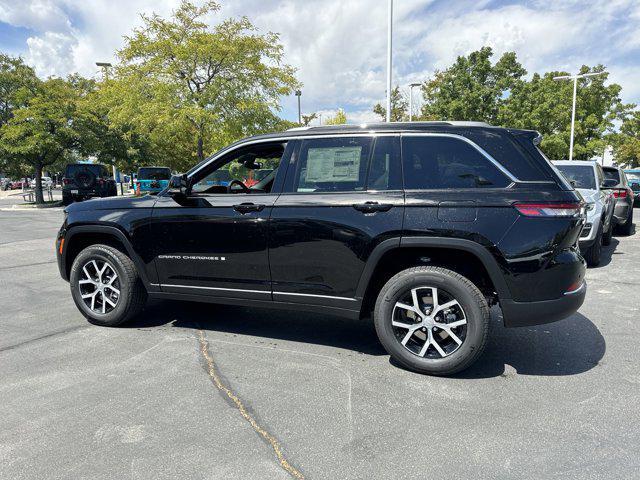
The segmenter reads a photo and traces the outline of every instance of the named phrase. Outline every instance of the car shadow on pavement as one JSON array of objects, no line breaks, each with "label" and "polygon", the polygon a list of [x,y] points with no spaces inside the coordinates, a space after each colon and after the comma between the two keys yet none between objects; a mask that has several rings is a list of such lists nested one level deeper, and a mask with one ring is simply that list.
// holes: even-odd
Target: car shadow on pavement
[{"label": "car shadow on pavement", "polygon": [[281,340],[322,345],[347,349],[370,355],[386,355],[385,351],[378,340],[372,321],[368,320],[351,320],[327,314],[322,314],[274,309],[253,308],[202,303],[191,303],[175,301],[157,301],[149,303],[144,312],[131,322],[124,325],[125,328],[144,328],[157,327],[169,324],[175,327],[188,328]]},{"label": "car shadow on pavement", "polygon": [[457,378],[484,378],[501,376],[506,377],[515,375],[560,376],[580,374],[598,366],[606,351],[606,342],[599,330],[589,319],[579,312],[568,318],[554,323],[529,327],[505,328],[495,316],[490,329],[488,343],[484,354],[468,369],[456,375]]}]

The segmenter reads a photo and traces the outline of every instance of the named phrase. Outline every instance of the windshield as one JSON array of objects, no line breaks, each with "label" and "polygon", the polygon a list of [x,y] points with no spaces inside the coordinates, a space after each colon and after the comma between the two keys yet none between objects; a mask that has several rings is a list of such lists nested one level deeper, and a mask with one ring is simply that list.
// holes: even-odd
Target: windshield
[{"label": "windshield", "polygon": [[597,190],[595,176],[593,167],[586,165],[560,165],[556,164],[556,166],[570,181],[574,183],[575,188],[589,189],[593,190]]},{"label": "windshield", "polygon": [[625,172],[626,175],[629,180],[633,180],[640,181],[640,172],[627,172],[629,171]]},{"label": "windshield", "polygon": [[169,180],[171,176],[171,170],[168,168],[140,168],[138,171],[138,180]]}]

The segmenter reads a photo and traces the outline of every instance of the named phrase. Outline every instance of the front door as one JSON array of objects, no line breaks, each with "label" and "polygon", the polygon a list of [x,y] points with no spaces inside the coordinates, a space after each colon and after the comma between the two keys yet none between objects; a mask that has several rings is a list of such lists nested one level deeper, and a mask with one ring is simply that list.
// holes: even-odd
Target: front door
[{"label": "front door", "polygon": [[[152,214],[152,227],[156,240],[156,266],[162,290],[166,292],[264,300],[271,300],[271,282],[268,258],[268,220],[277,196],[279,170],[279,162],[285,156],[286,142],[266,143],[242,148],[229,153],[209,166],[194,174],[192,191],[188,196],[166,195],[159,197]],[[265,170],[265,166],[274,170],[251,187],[245,186],[254,182],[254,170]],[[228,175],[220,175],[220,170],[228,170]]]},{"label": "front door", "polygon": [[301,140],[295,154],[294,162],[288,169],[284,192],[277,200],[273,208],[270,223],[270,259],[274,301],[323,305],[353,310],[357,310],[361,300],[355,291],[369,255],[379,243],[390,237],[400,238],[404,206],[399,155],[399,137],[384,136],[341,136]]}]

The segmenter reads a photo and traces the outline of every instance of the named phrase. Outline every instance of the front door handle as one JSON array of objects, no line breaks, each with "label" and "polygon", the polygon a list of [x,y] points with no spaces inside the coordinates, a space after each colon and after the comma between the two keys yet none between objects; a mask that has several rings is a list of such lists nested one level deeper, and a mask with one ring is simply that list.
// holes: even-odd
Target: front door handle
[{"label": "front door handle", "polygon": [[257,204],[251,203],[247,202],[249,203],[244,203],[238,204],[233,206],[234,210],[235,210],[240,213],[243,214],[251,212],[259,212],[263,210],[265,206],[265,205],[261,204]]},{"label": "front door handle", "polygon": [[394,206],[391,204],[381,204],[377,202],[372,201],[368,201],[361,204],[353,204],[353,208],[359,211],[364,213],[385,212],[390,210]]}]

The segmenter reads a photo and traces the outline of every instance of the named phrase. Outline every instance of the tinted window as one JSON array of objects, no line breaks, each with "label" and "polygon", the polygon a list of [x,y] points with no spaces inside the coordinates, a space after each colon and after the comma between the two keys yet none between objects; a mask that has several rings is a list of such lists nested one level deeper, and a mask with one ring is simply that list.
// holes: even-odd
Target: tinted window
[{"label": "tinted window", "polygon": [[393,136],[382,136],[376,138],[374,148],[369,168],[367,186],[367,190],[393,190],[402,188],[401,174],[401,170],[399,158],[399,137]]},{"label": "tinted window", "polygon": [[591,166],[585,165],[556,165],[559,170],[572,182],[576,188],[591,189],[596,189],[596,178],[594,174],[594,170]]},{"label": "tinted window", "polygon": [[[523,181],[547,181],[552,179],[540,164],[540,162],[546,162],[543,156],[535,155],[526,149],[507,132],[499,130],[492,131],[484,130],[473,130],[464,134],[471,140],[483,149],[517,178]],[[531,141],[523,138],[522,141],[527,141],[533,145]]]},{"label": "tinted window", "polygon": [[448,137],[424,137],[407,137],[403,139],[402,154],[403,159],[404,183],[406,189],[449,189],[472,188],[495,188],[506,187],[512,182],[503,174],[483,155],[471,145],[462,140]]},{"label": "tinted window", "polygon": [[312,139],[302,142],[298,159],[295,179],[293,190],[299,192],[325,192],[348,191],[361,191],[365,190],[368,161],[371,148],[372,138],[342,137],[334,138]]},{"label": "tinted window", "polygon": [[138,169],[138,180],[169,180],[171,176],[171,171],[167,168],[150,168],[147,167]]},{"label": "tinted window", "polygon": [[74,176],[80,172],[85,172],[89,171],[95,176],[99,176],[103,175],[104,171],[104,167],[102,165],[94,164],[71,164],[66,166],[65,177],[69,178]]},{"label": "tinted window", "polygon": [[604,172],[605,179],[609,180],[612,179],[616,181],[618,183],[620,183],[620,178],[619,171],[616,169],[604,169],[603,168]]}]

